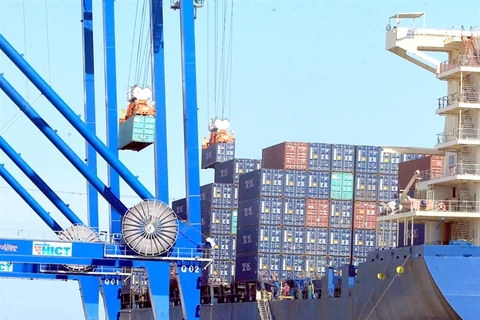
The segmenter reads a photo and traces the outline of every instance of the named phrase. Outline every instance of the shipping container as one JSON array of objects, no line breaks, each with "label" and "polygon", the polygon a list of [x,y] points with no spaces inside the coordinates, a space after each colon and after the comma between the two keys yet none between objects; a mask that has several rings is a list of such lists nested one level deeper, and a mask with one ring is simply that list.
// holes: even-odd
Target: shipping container
[{"label": "shipping container", "polygon": [[404,162],[419,159],[424,157],[426,155],[420,154],[404,154],[403,153],[401,162]]},{"label": "shipping container", "polygon": [[206,242],[207,237],[214,241],[214,245],[212,248],[212,254],[214,259],[227,259],[234,260],[236,256],[235,252],[236,252],[235,242],[231,240],[236,237],[225,234],[213,234],[211,235],[202,235],[202,242]]},{"label": "shipping container", "polygon": [[392,248],[397,246],[397,222],[381,221],[377,222],[376,229],[377,232],[376,237],[377,247],[382,248]]},{"label": "shipping container", "polygon": [[234,209],[233,208],[232,212],[231,233],[231,234],[235,235],[237,234],[238,216],[238,210]]},{"label": "shipping container", "polygon": [[308,167],[308,171],[331,171],[331,152],[332,148],[330,144],[320,143],[309,143]]},{"label": "shipping container", "polygon": [[384,174],[398,174],[399,167],[399,163],[403,160],[403,155],[399,153],[395,153],[382,151],[380,154],[379,161],[379,173]]},{"label": "shipping container", "polygon": [[307,198],[330,199],[330,172],[323,172],[311,171],[307,173],[307,183],[306,194]]},{"label": "shipping container", "polygon": [[355,179],[355,200],[364,201],[377,201],[378,183],[378,176],[375,174],[371,174],[357,173]]},{"label": "shipping container", "polygon": [[188,219],[187,206],[187,202],[186,198],[182,198],[184,199],[179,199],[172,202],[172,209],[176,214],[178,218],[184,221],[187,221]]},{"label": "shipping container", "polygon": [[307,277],[311,277],[313,279],[319,279],[324,276],[326,275],[327,257],[326,255],[310,255],[306,257],[305,265],[306,264],[305,268],[307,273],[306,275]]},{"label": "shipping container", "polygon": [[[401,163],[399,166],[399,179],[398,183],[400,190],[404,190],[414,175],[415,171],[418,170],[422,172],[421,176],[422,180],[428,180],[436,178],[442,177],[444,172],[445,166],[445,161],[446,161],[444,156],[438,156],[428,156],[414,160],[406,162]],[[410,188],[414,190],[415,184]]]},{"label": "shipping container", "polygon": [[223,162],[228,161],[235,158],[235,142],[230,142],[228,143],[220,143],[214,144],[210,146],[205,149],[202,149],[202,159],[201,168],[203,169],[214,168],[216,164]]},{"label": "shipping container", "polygon": [[375,250],[376,240],[376,234],[375,230],[365,230],[359,229],[354,231],[353,250],[353,255],[357,257],[366,257],[370,251]]},{"label": "shipping container", "polygon": [[260,280],[267,281],[277,281],[280,279],[281,259],[278,254],[250,254],[252,255],[238,256],[236,260],[235,277],[236,282],[255,282]]},{"label": "shipping container", "polygon": [[261,169],[261,160],[253,159],[232,159],[227,161],[219,163],[215,165],[215,171],[214,182],[219,183],[232,183],[239,184],[239,175],[260,169]]},{"label": "shipping container", "polygon": [[275,196],[279,197],[283,195],[284,187],[284,171],[275,169],[261,169],[240,175],[239,190],[239,201],[246,200],[263,196]]},{"label": "shipping container", "polygon": [[345,145],[334,144],[332,147],[332,159],[331,170],[341,172],[354,172],[354,167],[355,147],[352,145]]},{"label": "shipping container", "polygon": [[230,236],[231,246],[231,251],[230,258],[231,260],[235,260],[236,258],[237,240],[237,236],[236,235],[232,235]]},{"label": "shipping container", "polygon": [[283,213],[283,199],[276,197],[262,197],[260,198],[255,198],[239,202],[237,222],[237,228],[242,228],[250,226],[263,225],[279,225],[282,223]]},{"label": "shipping container", "polygon": [[330,205],[329,200],[313,199],[306,199],[306,227],[328,227],[329,223],[329,219]]},{"label": "shipping container", "polygon": [[379,172],[379,157],[381,148],[374,146],[356,146],[356,155],[357,159],[356,164],[356,173],[364,173],[375,174]]},{"label": "shipping container", "polygon": [[292,198],[284,198],[283,203],[284,207],[283,208],[283,219],[282,224],[286,226],[305,226],[306,203],[306,199]]},{"label": "shipping container", "polygon": [[202,285],[208,285],[206,284],[214,285],[218,285],[223,284],[228,285],[232,282],[234,274],[235,268],[235,262],[231,260],[216,259],[206,269],[202,270]]},{"label": "shipping container", "polygon": [[398,181],[398,175],[379,175],[378,190],[378,202],[388,202],[393,201],[397,198],[399,194]]},{"label": "shipping container", "polygon": [[307,171],[289,170],[285,170],[284,183],[284,191],[283,195],[287,197],[306,198]]},{"label": "shipping container", "polygon": [[303,255],[297,254],[291,254],[282,256],[282,262],[280,274],[280,278],[282,281],[292,279],[301,279],[305,278],[305,272],[306,274],[305,265],[305,259]]},{"label": "shipping container", "polygon": [[282,230],[280,226],[267,226],[263,225],[261,226],[254,226],[238,229],[237,233],[236,252],[238,256],[255,253],[279,253],[281,250],[281,244]]},{"label": "shipping container", "polygon": [[343,229],[329,228],[329,237],[328,254],[338,256],[350,256],[351,236],[351,229]]},{"label": "shipping container", "polygon": [[155,117],[151,116],[147,116],[135,115],[119,125],[118,136],[118,148],[121,150],[128,150],[139,151],[150,145],[154,142],[155,130]]},{"label": "shipping container", "polygon": [[305,253],[308,255],[326,255],[328,250],[328,246],[327,248],[329,234],[327,228],[314,228],[306,227],[305,244]]},{"label": "shipping container", "polygon": [[353,197],[353,183],[354,177],[352,173],[332,172],[331,177],[331,199],[346,200],[351,200]]},{"label": "shipping container", "polygon": [[408,242],[404,243],[404,223],[398,223],[398,246],[401,247],[406,246],[410,246],[413,237],[413,245],[421,245],[425,243],[425,223],[414,223],[413,230],[411,224],[412,223],[408,223],[407,228],[407,241]]},{"label": "shipping container", "polygon": [[239,188],[238,184],[233,184],[234,197],[233,202],[233,206],[234,208],[238,208],[239,194]]},{"label": "shipping container", "polygon": [[282,231],[282,245],[281,252],[284,254],[289,254],[293,253],[300,254],[304,254],[305,250],[305,227],[297,227],[285,226],[281,229]]},{"label": "shipping container", "polygon": [[341,270],[343,266],[343,265],[351,263],[349,257],[337,256],[329,256],[328,259],[328,264],[334,268],[334,274],[337,275],[341,275]]},{"label": "shipping container", "polygon": [[202,226],[202,234],[206,235],[217,234],[231,234],[232,226],[232,209],[218,209],[214,208],[201,212],[202,220],[201,218]]},{"label": "shipping container", "polygon": [[308,167],[308,154],[309,152],[308,143],[298,142],[285,142],[266,148],[262,149],[262,168],[271,169],[279,169],[302,170],[306,171]]},{"label": "shipping container", "polygon": [[234,189],[233,184],[226,184],[212,183],[200,187],[200,195],[201,207],[202,211],[207,210],[211,208],[234,208]]},{"label": "shipping container", "polygon": [[376,202],[368,202],[356,201],[354,207],[354,229],[364,229],[375,230],[376,225],[376,221],[378,206]]},{"label": "shipping container", "polygon": [[330,209],[329,226],[332,228],[352,228],[352,201],[347,201],[331,200],[330,203]]}]

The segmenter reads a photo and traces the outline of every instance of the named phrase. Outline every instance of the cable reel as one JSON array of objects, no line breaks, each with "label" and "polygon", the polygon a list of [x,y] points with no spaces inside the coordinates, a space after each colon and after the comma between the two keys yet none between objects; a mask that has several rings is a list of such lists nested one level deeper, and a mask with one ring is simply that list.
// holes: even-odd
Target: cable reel
[{"label": "cable reel", "polygon": [[[60,232],[58,236],[60,241],[77,242],[102,242],[99,235],[96,231],[89,227],[84,225],[73,225]],[[68,269],[75,272],[84,272],[91,269],[93,266],[85,265],[63,265]]]}]

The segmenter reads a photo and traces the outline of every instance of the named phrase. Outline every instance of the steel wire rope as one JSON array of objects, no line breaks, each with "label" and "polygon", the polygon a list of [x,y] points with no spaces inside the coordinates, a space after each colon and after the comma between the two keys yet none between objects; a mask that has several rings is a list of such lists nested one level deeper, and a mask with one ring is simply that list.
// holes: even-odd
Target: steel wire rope
[{"label": "steel wire rope", "polygon": [[207,104],[207,123],[209,123],[210,119],[210,107],[211,109],[210,102],[210,6],[207,6],[207,36],[206,61],[207,70],[206,75],[207,81],[206,88],[207,92],[206,96]]},{"label": "steel wire rope", "polygon": [[219,84],[219,90],[218,95],[219,95],[218,99],[221,104],[221,111],[222,119],[224,119],[225,99],[224,91],[225,87],[225,52],[226,30],[226,18],[227,6],[225,0],[222,7],[222,34],[221,47],[220,70],[220,74],[218,78]]},{"label": "steel wire rope", "polygon": [[131,83],[131,75],[132,71],[133,59],[135,43],[135,37],[137,25],[138,18],[139,4],[140,1],[137,1],[136,5],[134,23],[133,33],[132,38],[131,51],[130,56],[129,71],[127,79],[127,87],[126,91],[129,92]]},{"label": "steel wire rope", "polygon": [[48,0],[45,0],[45,19],[46,31],[47,51],[47,56],[48,76],[48,83],[52,84],[51,83],[51,64],[50,45],[49,25],[48,20],[49,22],[48,5]]},{"label": "steel wire rope", "polygon": [[229,80],[228,99],[228,117],[230,120],[231,116],[231,112],[232,90],[232,79],[233,57],[233,29],[234,7],[234,0],[232,0],[231,11],[230,19],[231,17],[230,26],[230,36],[229,57],[229,61],[228,65],[229,67],[228,72],[229,70],[229,77],[228,75]]}]

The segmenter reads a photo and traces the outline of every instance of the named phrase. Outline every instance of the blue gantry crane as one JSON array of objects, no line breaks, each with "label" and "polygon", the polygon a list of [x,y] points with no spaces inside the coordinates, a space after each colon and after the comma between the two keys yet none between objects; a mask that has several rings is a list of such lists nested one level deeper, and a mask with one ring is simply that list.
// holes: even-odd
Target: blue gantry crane
[{"label": "blue gantry crane", "polygon": [[[177,263],[184,319],[198,318],[200,263],[212,261],[201,245],[200,222],[199,171],[194,22],[197,8],[203,6],[203,0],[184,1],[172,0],[169,7],[180,12],[182,51],[183,95],[186,185],[188,216],[186,220],[179,219],[168,206],[168,179],[163,24],[163,1],[150,0],[150,21],[152,56],[153,98],[156,104],[154,126],[155,196],[148,191],[118,159],[119,134],[117,96],[115,42],[115,21],[114,0],[103,0],[104,27],[107,130],[107,144],[103,143],[96,135],[95,102],[95,80],[92,0],[82,0],[84,61],[85,114],[83,122],[1,34],[0,49],[24,74],[86,140],[86,163],[81,160],[1,74],[0,88],[87,180],[88,220],[85,225],[4,139],[0,137],[0,148],[37,186],[68,219],[73,225],[64,229],[51,217],[4,167],[0,165],[0,174],[59,237],[55,241],[16,239],[0,239],[0,277],[43,278],[66,280],[78,280],[80,284],[86,319],[98,319],[98,291],[103,294],[108,319],[117,319],[120,310],[121,286],[137,269],[145,270],[149,296],[155,318],[169,315],[169,293],[170,263]],[[110,233],[104,238],[99,232],[98,193],[110,204]],[[132,208],[127,208],[120,199],[120,176],[143,201]],[[108,188],[97,176],[97,152],[108,164]]]}]

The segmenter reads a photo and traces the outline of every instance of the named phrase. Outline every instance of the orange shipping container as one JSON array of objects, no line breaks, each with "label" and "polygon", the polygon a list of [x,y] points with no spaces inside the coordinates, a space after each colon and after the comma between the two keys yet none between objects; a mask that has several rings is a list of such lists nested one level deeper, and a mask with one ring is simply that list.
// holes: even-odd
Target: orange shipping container
[{"label": "orange shipping container", "polygon": [[302,170],[307,170],[308,162],[308,143],[296,142],[285,142],[266,148],[262,149],[262,168],[269,169],[279,169]]},{"label": "orange shipping container", "polygon": [[306,204],[306,227],[327,227],[329,220],[329,211],[330,207],[329,204],[329,200],[311,199],[307,199]]},{"label": "orange shipping container", "polygon": [[356,202],[354,208],[354,229],[365,229],[374,230],[376,226],[376,222],[377,210],[378,210],[376,202]]},{"label": "orange shipping container", "polygon": [[[427,173],[424,177],[422,174],[422,179],[428,180],[440,177],[442,176],[444,171],[445,165],[445,156],[432,155],[434,156],[424,156],[426,157],[404,162],[399,164],[399,190],[404,190],[413,176],[416,170],[422,171],[426,171]],[[414,187],[412,185],[412,190]]]}]

